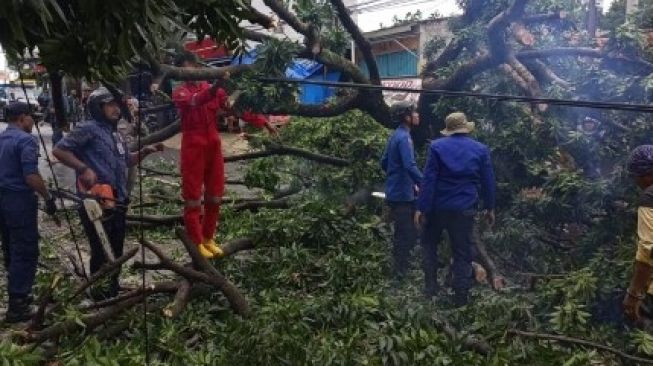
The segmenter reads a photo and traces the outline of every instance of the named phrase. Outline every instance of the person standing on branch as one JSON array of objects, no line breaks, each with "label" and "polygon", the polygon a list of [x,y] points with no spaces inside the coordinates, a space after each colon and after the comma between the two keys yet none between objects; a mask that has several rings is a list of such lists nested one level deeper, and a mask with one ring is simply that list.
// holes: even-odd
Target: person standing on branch
[{"label": "person standing on branch", "polygon": [[479,197],[478,187],[480,186],[487,220],[491,227],[496,219],[494,215],[496,183],[489,148],[468,136],[474,130],[474,123],[468,121],[464,113],[457,112],[445,117],[446,129],[440,132],[446,137],[431,142],[424,172],[424,178],[415,216],[415,224],[420,227],[424,227],[421,240],[423,251],[423,267],[425,278],[425,294],[430,297],[436,295],[438,290],[437,273],[437,248],[442,232],[446,230],[450,239],[453,256],[453,277],[454,303],[460,307],[468,302],[468,292],[474,281],[472,262],[474,252],[472,235]]},{"label": "person standing on branch", "polygon": [[[217,81],[211,85],[206,82],[187,81],[173,91],[172,98],[179,111],[181,119],[182,142],[180,159],[182,180],[182,196],[185,202],[183,218],[186,231],[191,241],[196,245],[202,256],[209,258],[223,256],[223,251],[216,243],[214,237],[225,183],[224,172],[224,164],[221,147],[221,142],[216,124],[218,111],[226,105],[228,97]],[[184,51],[175,58],[175,65],[181,67],[199,68],[194,54]],[[204,188],[204,211],[202,216],[202,192]]]},{"label": "person standing on branch", "polygon": [[638,204],[638,224],[637,229],[638,241],[632,278],[623,301],[625,315],[637,325],[641,319],[641,306],[646,296],[647,291],[651,291],[650,287],[653,276],[653,145],[642,145],[633,150],[629,159],[627,166],[628,171],[634,179],[637,186],[642,190]]},{"label": "person standing on branch", "polygon": [[[121,117],[121,107],[118,99],[106,87],[100,87],[89,95],[87,108],[92,119],[82,123],[56,145],[53,154],[65,165],[76,171],[79,193],[100,192],[109,204],[105,204],[102,223],[109,240],[115,258],[122,256],[126,229],[126,214],[129,198],[127,183],[127,171],[130,166],[134,166],[147,156],[155,152],[163,150],[163,145],[159,144],[146,146],[138,152],[130,153],[127,145],[118,131],[118,123]],[[79,209],[80,218],[91,247],[90,272],[96,273],[107,261],[100,240],[93,224],[84,208]],[[116,297],[119,289],[119,272],[112,277],[109,290],[96,292],[98,298]]]},{"label": "person standing on branch", "polygon": [[9,125],[5,131],[0,134],[0,237],[2,244],[4,263],[8,273],[8,288],[9,302],[5,320],[10,324],[29,320],[32,315],[30,309],[31,293],[36,273],[39,253],[38,242],[39,237],[37,218],[38,201],[35,191],[45,200],[45,212],[54,216],[56,209],[54,198],[50,195],[38,170],[39,147],[36,138],[31,134],[34,124],[29,104],[21,102],[12,102],[6,108],[6,115]]},{"label": "person standing on branch", "polygon": [[387,177],[385,185],[386,202],[390,209],[391,220],[394,226],[393,249],[393,271],[395,279],[402,280],[408,270],[410,252],[416,243],[417,233],[413,220],[415,209],[415,200],[418,187],[422,180],[422,174],[418,168],[415,158],[413,143],[410,133],[413,128],[419,125],[420,121],[415,106],[407,102],[399,102],[391,107],[391,119],[399,125],[388,141],[381,160],[381,166]]}]

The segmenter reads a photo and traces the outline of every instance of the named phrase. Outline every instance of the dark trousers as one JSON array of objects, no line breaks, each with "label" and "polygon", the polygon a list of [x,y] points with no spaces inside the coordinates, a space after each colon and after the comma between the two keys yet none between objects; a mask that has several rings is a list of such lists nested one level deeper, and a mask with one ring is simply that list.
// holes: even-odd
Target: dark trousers
[{"label": "dark trousers", "polygon": [[414,219],[415,207],[413,202],[387,202],[390,209],[390,217],[393,224],[394,233],[393,240],[393,275],[398,279],[402,279],[409,269],[410,251],[415,247],[417,236],[417,231],[414,224]]},{"label": "dark trousers", "polygon": [[[109,239],[113,254],[116,259],[123,255],[124,242],[126,231],[126,220],[125,211],[121,209],[116,209],[109,211],[105,211],[102,221],[104,229]],[[90,220],[83,206],[79,211],[81,222],[89,242],[91,251],[90,266],[90,270],[92,274],[97,272],[107,261],[99,238],[94,225]],[[119,271],[111,277],[108,291],[103,292],[104,297],[112,297],[118,294],[119,288]]]},{"label": "dark trousers", "polygon": [[37,196],[31,191],[20,192],[1,190],[0,195],[0,234],[5,266],[8,272],[8,292],[10,297],[27,297],[31,292],[35,278],[39,254],[38,239],[39,240],[37,219],[38,201]]},{"label": "dark trousers", "polygon": [[425,277],[425,289],[427,293],[433,294],[437,288],[437,277],[438,261],[437,248],[441,238],[442,232],[446,230],[450,240],[453,257],[452,273],[453,277],[453,291],[465,293],[473,286],[473,269],[471,265],[474,253],[474,246],[472,237],[475,214],[475,209],[466,211],[446,211],[436,212],[427,216],[425,228],[422,234],[421,243],[423,250],[423,269]]}]

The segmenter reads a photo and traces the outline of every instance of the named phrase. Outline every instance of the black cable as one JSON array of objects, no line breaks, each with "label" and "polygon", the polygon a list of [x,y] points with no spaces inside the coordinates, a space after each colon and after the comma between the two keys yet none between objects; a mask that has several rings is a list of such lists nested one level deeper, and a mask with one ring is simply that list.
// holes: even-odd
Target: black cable
[{"label": "black cable", "polygon": [[258,81],[265,83],[284,83],[316,85],[341,88],[347,88],[396,91],[410,93],[434,94],[449,97],[472,97],[481,99],[503,101],[509,101],[577,107],[600,109],[620,110],[625,111],[649,113],[653,113],[653,105],[649,104],[637,104],[591,101],[564,99],[544,98],[510,95],[458,91],[417,89],[400,87],[390,87],[379,85],[364,84],[343,82],[317,81],[279,78],[259,78]]},{"label": "black cable", "polygon": [[[84,262],[78,241],[69,216],[69,212],[67,210],[63,210],[65,207],[65,203],[63,197],[59,196],[60,202],[64,215],[69,230],[77,252],[84,278],[88,281],[88,277],[85,268]],[[60,189],[57,177],[53,168],[53,165],[48,152],[46,144],[40,130],[38,122],[35,125],[37,133],[45,155],[46,160],[52,176],[54,187],[58,192]],[[24,78],[22,72],[19,68],[19,75],[23,92],[24,92],[27,104],[31,107],[29,97],[24,82]]]},{"label": "black cable", "polygon": [[[143,71],[139,65],[138,85],[139,83],[137,100],[138,100],[137,112],[138,116],[137,124],[137,132],[138,160],[139,195],[139,214],[140,218],[139,227],[139,240],[141,244],[141,262],[145,264],[145,248],[142,243],[143,243],[145,238],[143,222],[144,213],[143,198],[143,172],[141,150],[142,152],[142,143],[141,139],[142,123],[143,117],[141,112],[142,80]],[[150,356],[149,333],[147,310],[147,291],[144,291],[143,298],[143,316],[144,324],[143,329],[145,340],[145,361],[146,365],[150,365]],[[141,277],[143,290],[145,290],[146,282],[146,272],[143,268]]]}]

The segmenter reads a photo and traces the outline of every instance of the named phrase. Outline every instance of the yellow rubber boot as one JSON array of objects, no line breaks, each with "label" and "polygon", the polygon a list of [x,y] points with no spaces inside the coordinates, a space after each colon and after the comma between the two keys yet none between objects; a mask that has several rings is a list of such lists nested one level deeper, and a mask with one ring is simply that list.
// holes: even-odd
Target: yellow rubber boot
[{"label": "yellow rubber boot", "polygon": [[202,243],[202,247],[203,247],[214,255],[214,257],[219,258],[223,257],[224,256],[224,252],[223,251],[216,243],[213,239],[207,239]]},{"label": "yellow rubber boot", "polygon": [[197,248],[200,253],[204,258],[209,259],[213,258],[214,256],[213,252],[206,248],[204,244],[201,244],[197,246]]}]

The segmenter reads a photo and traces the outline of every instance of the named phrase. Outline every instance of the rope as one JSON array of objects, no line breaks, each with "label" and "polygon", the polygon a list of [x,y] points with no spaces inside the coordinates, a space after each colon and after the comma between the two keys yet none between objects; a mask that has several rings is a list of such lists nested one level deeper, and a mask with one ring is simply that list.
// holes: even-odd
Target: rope
[{"label": "rope", "polygon": [[[79,244],[74,230],[71,221],[68,210],[63,210],[65,219],[77,252],[78,257],[81,267],[83,276],[88,282],[88,278],[85,267]],[[36,130],[45,155],[46,160],[52,177],[54,186],[57,191],[60,191],[58,180],[53,168],[53,165],[38,123],[35,123]],[[19,75],[22,89],[26,99],[27,104],[31,107],[29,97],[25,85],[23,75],[19,68]],[[65,208],[65,205],[63,197],[59,196],[60,202],[62,209]]]},{"label": "rope", "polygon": [[[139,65],[138,84],[139,84],[137,101],[138,100],[137,112],[138,116],[137,125],[137,129],[138,163],[137,161],[139,184],[139,215],[140,219],[139,226],[139,242],[143,243],[145,239],[143,221],[144,214],[143,185],[143,174],[142,157],[139,155],[142,148],[141,134],[143,117],[141,112],[142,78],[143,73]],[[143,331],[145,339],[145,361],[146,365],[150,365],[150,356],[149,333],[147,310],[147,291],[145,291],[143,298],[143,316],[144,322]],[[146,283],[146,271],[143,269],[141,273],[142,277],[142,288],[145,289]],[[141,262],[145,264],[145,248],[141,243]]]},{"label": "rope", "polygon": [[344,82],[339,82],[304,80],[280,78],[259,78],[258,80],[264,83],[283,83],[315,85],[342,88],[354,88],[359,89],[396,91],[410,93],[434,94],[449,97],[472,97],[480,99],[503,101],[509,101],[577,107],[618,110],[636,112],[653,113],[653,105],[649,104],[638,104],[607,102],[588,101],[580,100],[544,98],[498,94],[479,93],[459,91],[441,90],[433,90],[397,87],[391,87],[379,85],[364,84]]}]

